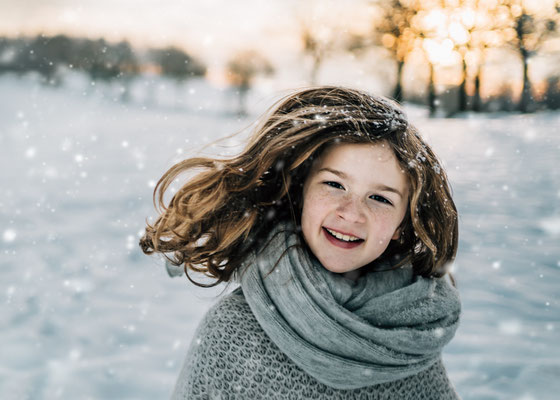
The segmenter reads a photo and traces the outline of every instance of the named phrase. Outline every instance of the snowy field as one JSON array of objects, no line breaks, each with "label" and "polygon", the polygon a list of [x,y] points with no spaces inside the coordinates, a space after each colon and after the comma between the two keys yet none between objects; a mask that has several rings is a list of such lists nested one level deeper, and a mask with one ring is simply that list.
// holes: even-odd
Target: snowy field
[{"label": "snowy field", "polygon": [[[111,88],[91,86],[77,76],[58,90],[39,85],[31,76],[21,80],[0,75],[0,267],[0,399],[165,399],[169,396],[196,325],[221,289],[194,288],[185,278],[169,279],[159,258],[144,256],[136,245],[147,217],[155,215],[151,201],[153,185],[165,170],[206,143],[243,128],[270,105],[274,96],[270,93],[253,94],[249,103],[252,116],[241,121],[233,114],[234,97],[200,82],[190,83],[181,94],[163,81],[154,87],[137,81],[130,103],[115,102]],[[460,249],[454,268],[465,311],[455,340],[445,349],[444,358],[451,378],[463,399],[557,399],[560,392],[560,251],[560,114],[473,116],[449,120],[427,119],[423,109],[408,108],[409,114],[447,166],[460,214]],[[208,152],[226,151],[211,147]]]}]

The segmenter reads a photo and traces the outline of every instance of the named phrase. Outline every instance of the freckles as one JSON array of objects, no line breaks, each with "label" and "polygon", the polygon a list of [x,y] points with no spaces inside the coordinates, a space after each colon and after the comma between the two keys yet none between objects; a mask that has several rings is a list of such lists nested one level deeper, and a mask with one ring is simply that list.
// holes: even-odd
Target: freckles
[{"label": "freckles", "polygon": [[327,200],[331,198],[330,197],[329,194],[325,193],[318,193],[316,197],[317,201],[321,201],[322,202]]},{"label": "freckles", "polygon": [[325,201],[325,196],[319,193],[315,192],[308,192],[304,199],[302,218],[307,224],[311,223],[319,218],[321,214],[324,207]]},{"label": "freckles", "polygon": [[402,217],[398,218],[400,217],[392,210],[384,207],[374,211],[373,217],[378,223],[388,227],[392,225],[394,221],[398,221],[397,224],[398,225],[402,219]]},{"label": "freckles", "polygon": [[307,199],[306,200],[310,203],[312,203],[314,207],[319,207],[326,204],[327,202],[331,201],[331,196],[327,193],[323,191],[317,191],[310,193]]},{"label": "freckles", "polygon": [[312,198],[308,204],[308,212],[312,215],[319,217],[327,211],[329,202],[327,196],[317,195]]}]

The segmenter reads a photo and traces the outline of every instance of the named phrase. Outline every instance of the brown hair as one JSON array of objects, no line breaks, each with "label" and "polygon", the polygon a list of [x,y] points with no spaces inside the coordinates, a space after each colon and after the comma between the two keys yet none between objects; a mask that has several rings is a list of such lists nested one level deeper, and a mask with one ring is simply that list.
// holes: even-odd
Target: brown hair
[{"label": "brown hair", "polygon": [[[140,245],[144,253],[162,252],[173,265],[183,266],[189,280],[198,285],[210,287],[229,280],[249,251],[259,245],[259,239],[279,221],[292,220],[299,226],[303,184],[314,160],[329,146],[339,143],[388,143],[409,180],[410,192],[407,211],[401,226],[401,239],[392,241],[383,255],[399,265],[409,261],[417,275],[442,277],[447,271],[445,266],[455,258],[458,241],[458,224],[457,213],[445,172],[434,153],[409,123],[400,107],[390,100],[353,89],[328,86],[300,90],[282,99],[262,118],[245,149],[237,156],[226,159],[202,157],[186,159],[173,166],[160,179],[154,191],[154,203],[161,207],[162,212],[153,225],[148,224]],[[180,173],[203,169],[184,184],[172,198],[168,206],[163,202],[164,193]],[[188,269],[216,279],[213,284],[204,285],[190,279]]]}]

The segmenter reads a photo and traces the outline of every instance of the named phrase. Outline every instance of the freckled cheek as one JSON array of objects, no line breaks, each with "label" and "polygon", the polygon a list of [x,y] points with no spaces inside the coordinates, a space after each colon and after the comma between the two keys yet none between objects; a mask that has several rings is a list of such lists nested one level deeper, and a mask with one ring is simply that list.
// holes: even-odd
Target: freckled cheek
[{"label": "freckled cheek", "polygon": [[302,214],[302,224],[304,229],[317,228],[317,226],[321,226],[330,209],[329,197],[321,193],[308,193],[304,199]]},{"label": "freckled cheek", "polygon": [[398,226],[398,224],[395,224],[394,219],[389,213],[380,212],[375,214],[372,219],[372,223],[371,227],[374,232],[378,238],[377,241],[385,243],[390,241],[393,235],[395,230]]}]

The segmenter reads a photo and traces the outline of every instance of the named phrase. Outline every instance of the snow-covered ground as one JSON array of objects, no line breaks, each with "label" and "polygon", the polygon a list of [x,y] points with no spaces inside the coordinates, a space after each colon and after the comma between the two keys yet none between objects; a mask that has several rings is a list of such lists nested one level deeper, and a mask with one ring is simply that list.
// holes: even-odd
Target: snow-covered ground
[{"label": "snow-covered ground", "polygon": [[[130,103],[118,102],[118,90],[89,85],[77,76],[59,90],[41,86],[31,76],[20,80],[10,76],[0,76],[0,316],[0,398],[5,399],[157,399],[168,398],[196,325],[222,288],[204,289],[194,287],[185,278],[169,279],[159,259],[144,256],[136,245],[146,217],[155,215],[151,201],[152,186],[166,169],[206,143],[246,127],[256,115],[240,121],[232,111],[235,98],[200,81],[189,83],[182,93],[166,82],[136,82]],[[463,399],[556,399],[560,390],[560,206],[560,114],[473,116],[449,120],[427,119],[423,109],[408,108],[411,117],[447,165],[461,217],[460,251],[454,267],[464,306],[463,321],[455,339],[443,354],[451,378]],[[272,93],[251,96],[251,113],[261,113],[274,101]],[[234,151],[213,146],[208,152]],[[241,138],[226,143],[234,146]]]}]

